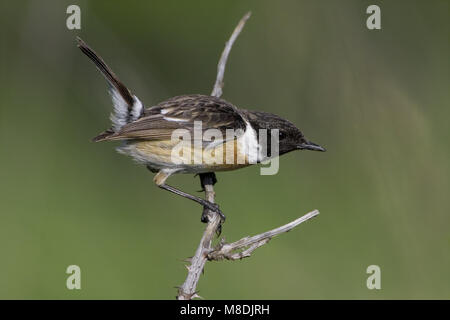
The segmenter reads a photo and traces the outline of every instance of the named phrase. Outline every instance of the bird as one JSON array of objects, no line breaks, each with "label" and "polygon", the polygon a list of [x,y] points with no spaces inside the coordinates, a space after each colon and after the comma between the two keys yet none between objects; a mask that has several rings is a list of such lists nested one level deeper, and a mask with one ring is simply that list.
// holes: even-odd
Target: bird
[{"label": "bird", "polygon": [[[203,206],[202,222],[207,222],[207,210],[217,212],[224,222],[225,216],[217,204],[185,192],[165,183],[171,175],[180,173],[203,174],[233,170],[249,166],[297,150],[326,151],[324,147],[310,141],[303,134],[292,122],[272,113],[242,109],[221,98],[202,94],[190,94],[176,96],[147,108],[119,79],[102,58],[81,39],[77,37],[77,46],[95,65],[107,81],[113,105],[111,116],[112,126],[92,139],[93,142],[112,141],[122,141],[117,151],[132,158],[137,162],[144,165],[154,174],[154,183],[160,188],[196,202]],[[189,135],[191,140],[189,144],[183,144],[173,136],[180,133]],[[265,131],[275,132],[275,136],[267,135],[265,140],[259,132]],[[220,155],[231,161],[216,161]],[[209,131],[214,133],[209,137],[205,134]],[[272,141],[278,142],[273,149]],[[202,125],[198,131],[198,124]]]}]

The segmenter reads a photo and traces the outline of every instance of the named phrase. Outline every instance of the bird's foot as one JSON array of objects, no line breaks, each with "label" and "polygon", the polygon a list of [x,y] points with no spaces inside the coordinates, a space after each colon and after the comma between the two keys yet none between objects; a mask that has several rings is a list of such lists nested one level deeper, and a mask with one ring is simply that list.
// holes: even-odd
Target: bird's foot
[{"label": "bird's foot", "polygon": [[221,223],[225,222],[226,218],[226,216],[222,213],[217,204],[205,200],[201,203],[203,206],[203,210],[201,218],[201,222],[206,223],[210,222],[209,221],[208,216],[208,212],[209,210],[215,212],[219,214],[221,219]]}]

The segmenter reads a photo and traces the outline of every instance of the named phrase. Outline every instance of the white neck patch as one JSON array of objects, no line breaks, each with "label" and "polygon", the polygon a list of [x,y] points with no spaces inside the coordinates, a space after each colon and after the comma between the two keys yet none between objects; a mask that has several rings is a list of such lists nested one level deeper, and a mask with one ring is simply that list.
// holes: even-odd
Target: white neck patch
[{"label": "white neck patch", "polygon": [[260,147],[258,143],[257,135],[255,130],[251,125],[250,123],[246,121],[246,127],[245,132],[241,139],[240,138],[241,146],[241,147],[245,154],[247,155],[249,163],[254,164],[258,162],[261,158],[260,153]]}]

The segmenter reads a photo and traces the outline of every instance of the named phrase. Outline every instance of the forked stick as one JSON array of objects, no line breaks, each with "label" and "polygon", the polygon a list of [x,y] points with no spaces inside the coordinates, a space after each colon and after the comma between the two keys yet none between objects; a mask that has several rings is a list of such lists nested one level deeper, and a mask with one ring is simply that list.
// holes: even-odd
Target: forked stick
[{"label": "forked stick", "polygon": [[[197,249],[194,256],[189,259],[190,264],[187,266],[188,274],[185,281],[178,289],[177,300],[190,300],[194,298],[201,298],[197,292],[197,285],[205,265],[208,260],[214,260],[218,261],[223,259],[234,260],[249,257],[254,250],[270,241],[270,239],[278,235],[289,231],[304,222],[318,215],[319,211],[315,210],[287,224],[280,227],[252,237],[245,237],[235,242],[228,244],[221,240],[217,246],[213,247],[212,243],[215,235],[221,226],[221,216],[217,213],[212,211],[208,211],[208,222]],[[249,11],[240,21],[234,30],[229,40],[226,44],[218,64],[216,81],[211,95],[217,97],[222,96],[223,81],[226,64],[228,56],[235,41],[251,14]],[[214,203],[215,199],[215,193],[213,188],[215,177],[214,173],[200,174],[200,178],[205,190],[205,198],[209,201]]]}]

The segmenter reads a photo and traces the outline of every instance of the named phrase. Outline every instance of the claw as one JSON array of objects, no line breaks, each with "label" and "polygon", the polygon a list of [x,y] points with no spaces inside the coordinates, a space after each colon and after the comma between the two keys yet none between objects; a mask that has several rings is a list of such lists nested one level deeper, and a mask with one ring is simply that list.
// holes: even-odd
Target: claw
[{"label": "claw", "polygon": [[203,223],[207,223],[209,222],[208,215],[208,210],[204,205],[202,214],[201,218],[201,222]]},{"label": "claw", "polygon": [[226,217],[225,216],[221,211],[219,208],[219,205],[216,204],[208,201],[206,203],[206,207],[210,210],[215,212],[219,214],[220,215],[222,220],[225,221]]},{"label": "claw", "polygon": [[216,231],[217,238],[218,237],[221,235],[222,229],[222,225],[223,221],[221,221]]},{"label": "claw", "polygon": [[220,215],[222,222],[224,222],[226,218],[219,208],[219,205],[216,204],[205,200],[202,204],[203,204],[203,210],[202,214],[201,219],[202,222],[206,223],[209,221],[208,218],[208,210],[214,211]]}]

